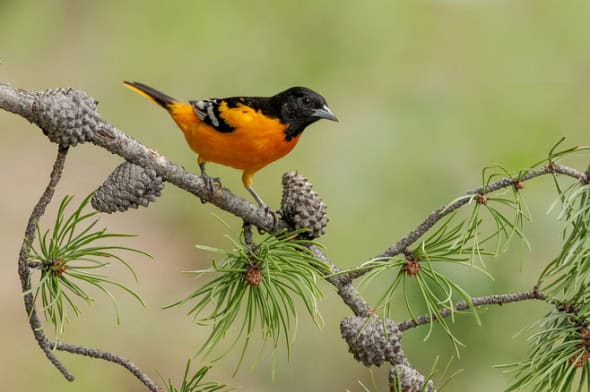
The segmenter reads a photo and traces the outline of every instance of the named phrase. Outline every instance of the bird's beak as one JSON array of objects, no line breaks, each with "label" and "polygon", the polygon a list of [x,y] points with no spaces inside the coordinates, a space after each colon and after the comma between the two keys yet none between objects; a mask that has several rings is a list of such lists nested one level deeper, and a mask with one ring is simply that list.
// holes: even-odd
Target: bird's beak
[{"label": "bird's beak", "polygon": [[323,119],[326,119],[331,120],[336,122],[340,121],[338,119],[328,107],[329,106],[325,105],[320,109],[315,109],[312,114],[312,116]]}]

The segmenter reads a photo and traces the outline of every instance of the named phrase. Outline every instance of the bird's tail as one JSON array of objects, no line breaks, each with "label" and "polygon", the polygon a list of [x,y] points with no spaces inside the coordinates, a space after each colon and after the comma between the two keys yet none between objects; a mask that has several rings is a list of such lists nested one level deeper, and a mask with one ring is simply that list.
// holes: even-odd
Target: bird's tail
[{"label": "bird's tail", "polygon": [[124,85],[132,90],[154,102],[168,111],[171,116],[186,136],[187,132],[191,133],[191,127],[200,121],[196,115],[192,106],[188,103],[179,101],[144,84],[136,82],[129,82],[125,81]]},{"label": "bird's tail", "polygon": [[145,97],[159,105],[165,109],[170,111],[171,108],[178,102],[173,98],[153,88],[141,83],[137,82],[132,82],[124,81],[123,84],[127,87],[141,95]]}]

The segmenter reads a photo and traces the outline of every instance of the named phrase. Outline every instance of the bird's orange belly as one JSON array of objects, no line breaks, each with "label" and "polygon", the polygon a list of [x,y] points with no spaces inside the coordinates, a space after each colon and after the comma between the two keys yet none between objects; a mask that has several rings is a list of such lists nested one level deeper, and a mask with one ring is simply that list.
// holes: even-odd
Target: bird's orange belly
[{"label": "bird's orange belly", "polygon": [[295,146],[299,139],[299,135],[289,141],[285,140],[284,126],[277,119],[258,124],[254,123],[245,125],[237,128],[231,132],[224,133],[216,130],[199,120],[186,122],[182,125],[186,140],[192,150],[198,154],[200,162],[214,162],[241,170],[256,171],[289,153]]}]

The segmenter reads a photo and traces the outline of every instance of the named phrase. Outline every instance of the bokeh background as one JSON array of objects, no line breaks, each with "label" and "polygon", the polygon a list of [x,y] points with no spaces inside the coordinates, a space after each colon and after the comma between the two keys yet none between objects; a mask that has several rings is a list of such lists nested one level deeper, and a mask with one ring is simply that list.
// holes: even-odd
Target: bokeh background
[{"label": "bokeh background", "polygon": [[[414,227],[427,213],[480,183],[480,168],[497,162],[514,171],[541,159],[559,138],[566,135],[568,145],[588,144],[588,118],[590,54],[590,3],[583,1],[388,0],[352,1],[178,1],[174,2],[57,0],[53,1],[0,1],[0,81],[31,90],[68,86],[82,89],[100,101],[99,109],[104,118],[147,145],[195,172],[195,157],[183,142],[182,135],[162,110],[122,87],[121,80],[143,81],[181,99],[242,95],[270,95],[292,85],[306,85],[324,94],[341,123],[320,122],[308,129],[294,152],[256,175],[256,190],[273,206],[279,205],[281,173],[294,169],[307,176],[329,207],[331,223],[323,240],[328,255],[341,267],[351,267],[376,254]],[[126,272],[113,265],[111,273],[141,293],[148,305],[144,309],[121,293],[122,322],[117,326],[111,304],[102,296],[66,329],[63,340],[124,354],[157,379],[156,371],[177,381],[187,360],[205,339],[208,329],[195,326],[182,309],[163,311],[159,307],[184,296],[197,282],[179,272],[208,266],[212,256],[194,249],[195,244],[230,247],[217,216],[230,225],[232,234],[239,233],[240,221],[169,185],[160,199],[150,208],[102,218],[102,223],[115,231],[139,234],[127,244],[150,252],[155,260],[129,256],[140,278],[136,284]],[[40,352],[26,323],[15,265],[26,219],[45,185],[56,151],[33,125],[12,114],[0,112],[0,180],[4,185],[0,197],[0,251],[4,268],[0,280],[0,378],[5,391],[143,391],[143,387],[130,375],[114,365],[61,353],[57,354],[78,378],[73,384],[65,381]],[[237,352],[216,363],[210,377],[250,391],[362,391],[357,380],[370,385],[370,372],[352,359],[339,335],[339,321],[350,313],[328,285],[320,305],[326,324],[320,331],[302,316],[289,364],[283,349],[276,354],[274,382],[272,358],[250,355],[238,375],[232,378]],[[512,378],[492,365],[514,361],[526,356],[526,334],[517,334],[547,310],[544,305],[523,303],[483,311],[481,328],[470,317],[458,317],[454,330],[466,346],[450,368],[465,370],[446,388],[453,391],[498,391],[506,387]],[[495,281],[471,271],[449,271],[474,296],[529,288],[542,267],[558,251],[561,224],[546,210],[555,197],[549,177],[527,184],[526,193],[533,220],[526,228],[532,251],[515,243],[509,252],[486,263]],[[120,160],[102,150],[84,145],[72,150],[55,200],[74,193],[78,200],[97,187]],[[424,343],[425,329],[408,332],[403,345],[413,363],[426,374],[438,355],[443,366],[454,354],[448,339],[438,332]],[[246,199],[238,172],[214,165],[208,171]],[[386,368],[373,372],[381,390],[385,390]],[[365,291],[373,303],[383,288],[379,283]],[[571,162],[584,169],[588,159]],[[54,215],[51,211],[42,222],[47,226]],[[194,364],[209,363],[199,357]],[[406,318],[400,306],[399,319]]]}]

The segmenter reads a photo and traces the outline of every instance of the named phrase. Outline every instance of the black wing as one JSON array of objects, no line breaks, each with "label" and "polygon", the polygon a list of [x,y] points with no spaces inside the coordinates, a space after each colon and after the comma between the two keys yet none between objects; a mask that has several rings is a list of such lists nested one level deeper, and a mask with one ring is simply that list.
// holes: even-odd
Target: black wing
[{"label": "black wing", "polygon": [[204,122],[220,132],[225,133],[233,132],[235,128],[228,124],[221,118],[219,108],[220,104],[225,100],[213,98],[214,99],[207,99],[195,101],[189,101],[198,117]]}]

